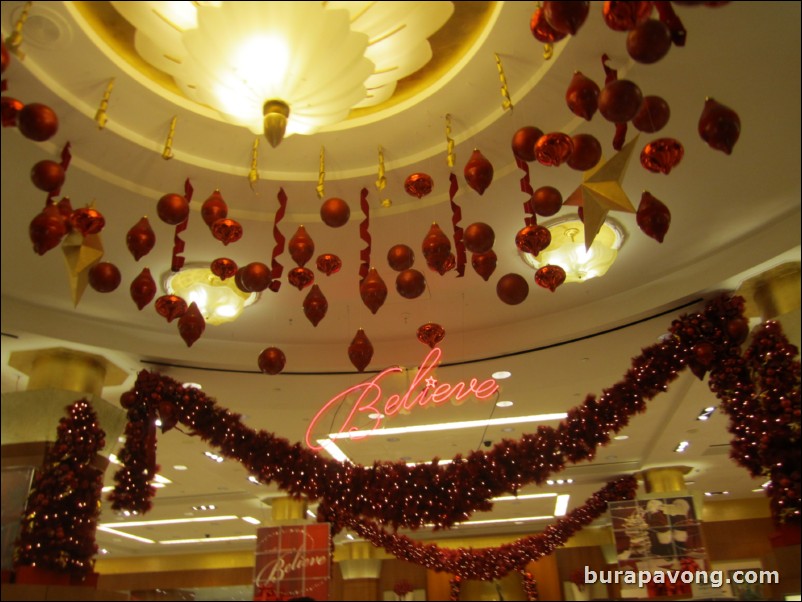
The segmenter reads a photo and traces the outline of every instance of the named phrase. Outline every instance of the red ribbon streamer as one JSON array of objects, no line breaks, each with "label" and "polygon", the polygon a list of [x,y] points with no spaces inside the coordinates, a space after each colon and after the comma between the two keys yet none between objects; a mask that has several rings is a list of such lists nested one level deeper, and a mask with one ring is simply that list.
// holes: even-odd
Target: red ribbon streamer
[{"label": "red ribbon streamer", "polygon": [[278,226],[285,214],[287,205],[287,197],[282,187],[280,188],[277,196],[279,203],[279,208],[275,215],[273,230],[275,245],[272,254],[271,273],[272,281],[269,286],[269,290],[277,293],[281,285],[281,278],[283,271],[283,266],[277,261],[277,257],[284,252],[285,238],[278,228]]},{"label": "red ribbon streamer", "polygon": [[452,213],[452,223],[454,230],[454,241],[456,250],[457,258],[456,270],[459,278],[464,276],[467,257],[463,237],[463,229],[459,224],[462,218],[461,207],[454,202],[454,198],[459,188],[457,178],[454,173],[450,173],[450,185],[449,194]]},{"label": "red ribbon streamer", "polygon": [[360,238],[368,244],[360,253],[360,258],[362,262],[359,270],[360,282],[367,276],[370,268],[371,238],[369,231],[369,204],[367,198],[368,192],[367,188],[362,188],[361,193],[360,206],[365,216],[364,220],[359,224]]},{"label": "red ribbon streamer", "polygon": [[655,1],[654,4],[657,10],[661,22],[669,28],[671,34],[672,42],[677,46],[681,47],[685,45],[687,32],[683,24],[674,11],[670,1]]},{"label": "red ribbon streamer", "polygon": [[[69,140],[62,149],[60,165],[64,171],[66,173],[71,161],[71,155],[70,151],[71,145]],[[60,195],[62,186],[50,192],[46,200],[46,205],[51,204],[56,196]]]},{"label": "red ribbon streamer", "polygon": [[[174,234],[174,242],[172,256],[171,270],[176,273],[184,267],[185,258],[179,254],[184,252],[185,246],[185,242],[178,236],[188,228],[189,214],[186,219],[177,225]],[[184,185],[184,195],[188,203],[191,202],[194,190],[188,177]]]},{"label": "red ribbon streamer", "polygon": [[[627,130],[627,123],[616,123],[616,130],[613,141],[613,148],[618,151],[622,149],[625,142]],[[606,53],[602,55],[602,64],[606,75],[605,84],[606,85],[618,79],[617,70],[613,69],[607,65],[607,61],[610,61],[609,57]]]},{"label": "red ribbon streamer", "polygon": [[527,162],[517,157],[516,158],[516,164],[524,173],[520,181],[521,191],[530,197],[523,203],[523,207],[525,214],[529,214],[524,219],[525,225],[529,226],[537,223],[534,208],[532,203],[534,191],[531,185],[530,178],[530,173]]}]

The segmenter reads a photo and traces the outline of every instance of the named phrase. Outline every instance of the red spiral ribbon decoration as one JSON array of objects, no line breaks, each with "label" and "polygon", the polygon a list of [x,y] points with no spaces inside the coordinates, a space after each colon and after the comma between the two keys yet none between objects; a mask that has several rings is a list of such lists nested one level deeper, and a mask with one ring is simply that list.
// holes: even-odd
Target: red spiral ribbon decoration
[{"label": "red spiral ribbon decoration", "polygon": [[[64,172],[66,173],[71,161],[71,154],[70,150],[71,146],[69,140],[62,149],[60,165]],[[61,185],[59,188],[49,192],[46,202],[46,206],[54,202],[54,198],[60,195],[61,189]]]},{"label": "red spiral ribbon decoration", "polygon": [[523,207],[526,217],[524,218],[525,226],[536,225],[537,222],[534,209],[532,202],[534,191],[531,185],[528,164],[523,160],[516,157],[516,165],[525,173],[521,178],[520,183],[521,191],[528,195],[528,199],[523,203]]},{"label": "red spiral ribbon decoration", "polygon": [[277,197],[279,204],[279,208],[275,215],[273,230],[275,245],[272,253],[271,264],[272,270],[271,274],[272,280],[268,288],[275,293],[279,291],[281,284],[281,278],[283,271],[283,266],[277,261],[277,257],[284,251],[285,241],[285,237],[277,227],[283,218],[286,212],[287,202],[287,197],[283,188],[280,188]]},{"label": "red spiral ribbon decoration", "polygon": [[[615,123],[616,129],[613,141],[613,146],[615,150],[620,151],[622,148],[625,142],[627,130],[627,123]],[[607,63],[610,59],[606,53],[602,55],[602,63],[605,73],[605,85],[617,80],[618,78],[617,70],[610,67]]]},{"label": "red spiral ribbon decoration", "polygon": [[[180,255],[185,249],[185,242],[178,236],[187,229],[189,214],[186,219],[177,225],[175,229],[171,268],[172,272],[178,272],[184,266],[185,258]],[[184,195],[188,203],[191,201],[194,190],[188,177],[184,185]]]},{"label": "red spiral ribbon decoration", "polygon": [[371,243],[371,237],[369,231],[369,219],[370,217],[369,204],[367,199],[368,191],[366,187],[361,190],[360,205],[365,216],[364,220],[360,223],[359,229],[361,239],[368,245],[360,251],[360,258],[362,262],[359,269],[360,281],[364,279],[368,274],[370,267]]},{"label": "red spiral ribbon decoration", "polygon": [[462,218],[461,207],[454,202],[454,198],[459,189],[458,182],[456,175],[451,172],[450,177],[449,195],[452,214],[452,223],[454,230],[454,240],[457,258],[456,270],[459,277],[463,277],[467,261],[467,257],[463,237],[463,229],[459,224]]}]

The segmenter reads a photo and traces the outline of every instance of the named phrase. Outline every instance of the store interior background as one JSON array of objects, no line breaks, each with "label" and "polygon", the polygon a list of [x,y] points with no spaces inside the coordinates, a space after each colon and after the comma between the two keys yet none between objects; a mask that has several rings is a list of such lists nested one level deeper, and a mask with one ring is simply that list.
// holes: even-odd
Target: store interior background
[{"label": "store interior background", "polygon": [[[549,61],[528,29],[535,2],[457,2],[462,21],[447,23],[434,49],[461,59],[448,69],[423,69],[409,86],[408,98],[361,114],[314,135],[288,137],[276,148],[260,144],[257,183],[248,184],[254,135],[246,129],[222,122],[100,49],[109,42],[86,22],[112,3],[34,2],[24,35],[25,60],[14,59],[5,74],[8,96],[53,107],[61,121],[55,138],[37,144],[10,127],[2,130],[2,317],[3,469],[34,461],[78,391],[91,393],[109,437],[104,456],[118,452],[125,419],[118,400],[142,370],[154,370],[182,382],[193,382],[252,427],[302,442],[312,416],[332,396],[394,364],[408,369],[387,384],[401,392],[429,349],[416,338],[417,327],[432,321],[445,329],[438,378],[451,383],[508,371],[497,398],[410,412],[394,417],[389,427],[563,412],[619,381],[641,349],[658,342],[676,316],[698,310],[723,291],[746,293],[752,326],[776,317],[797,347],[800,343],[799,298],[800,226],[800,3],[735,2],[717,6],[674,6],[688,33],[686,44],[651,66],[634,63],[626,54],[624,33],[609,31],[602,19],[602,2],[592,2],[588,19],[576,35],[557,43]],[[616,261],[605,276],[548,290],[538,287],[513,242],[524,221],[521,176],[509,145],[519,127],[596,135],[609,159],[615,127],[598,114],[588,122],[569,112],[564,93],[575,70],[603,85],[603,52],[620,74],[671,104],[671,121],[659,134],[642,134],[621,186],[635,207],[646,190],[668,205],[673,221],[662,244],[640,232],[633,212],[609,212],[626,235]],[[799,592],[799,545],[779,554],[762,484],[730,460],[726,415],[717,411],[706,421],[696,420],[703,409],[718,403],[706,384],[686,371],[609,445],[592,461],[572,466],[556,477],[565,483],[524,489],[519,494],[548,493],[549,497],[504,501],[470,520],[509,520],[410,535],[452,547],[498,545],[542,530],[553,518],[557,496],[568,494],[570,510],[612,478],[663,467],[688,467],[684,482],[703,507],[704,533],[713,567],[749,563],[782,570],[782,587],[763,592],[774,597]],[[251,599],[253,540],[163,546],[159,541],[254,534],[257,527],[239,519],[252,516],[267,526],[279,510],[300,511],[276,487],[248,482],[246,469],[232,461],[212,462],[202,441],[175,430],[158,437],[158,461],[166,483],[147,517],[118,516],[104,503],[101,523],[158,542],[152,545],[98,530],[100,589],[137,592],[137,599]],[[335,253],[344,261],[341,273],[315,276],[330,305],[326,317],[314,328],[302,312],[305,295],[285,281],[293,260],[283,252],[284,281],[278,293],[267,291],[234,322],[209,327],[190,348],[150,305],[137,311],[127,285],[146,266],[157,279],[170,272],[173,230],[156,217],[156,201],[167,192],[182,192],[188,178],[194,189],[184,254],[188,262],[207,264],[219,256],[269,263],[279,188],[288,194],[287,212],[279,227],[287,239],[303,224],[320,253]],[[69,140],[73,157],[62,192],[76,208],[92,202],[105,217],[104,256],[122,271],[122,286],[106,295],[87,288],[76,306],[59,247],[40,257],[32,251],[27,227],[47,196],[30,183],[30,166],[43,159],[57,159]],[[337,541],[331,599],[376,599],[405,578],[430,599],[448,599],[448,577],[403,562],[341,533]],[[343,441],[340,446],[352,462],[425,462],[483,449],[536,428],[531,423]],[[451,172],[458,176],[462,227],[482,221],[494,228],[498,268],[486,282],[468,264],[463,278],[427,269],[420,248],[433,221],[452,235],[448,185]],[[566,598],[571,573],[583,565],[603,568],[609,564],[610,522],[603,519],[533,566],[543,600]],[[373,315],[359,297],[361,192],[369,190],[371,260],[390,289],[386,303]],[[742,133],[730,156],[704,144],[696,128],[706,96],[738,111]],[[428,285],[419,299],[404,299],[396,291],[386,252],[399,242],[411,246]],[[200,204],[217,188],[244,229],[243,239],[226,247],[213,238],[201,219]],[[647,172],[639,163],[640,147],[656,137],[674,137],[684,145],[684,159],[667,175]],[[56,382],[59,361],[80,363],[90,356],[104,360],[106,379],[91,391]],[[325,148],[325,198],[342,197],[352,208],[349,224],[335,230],[321,222],[317,191],[321,148]],[[551,185],[568,197],[583,181],[579,171],[530,163],[532,186]],[[147,214],[158,241],[150,255],[135,262],[125,245],[126,231]],[[494,165],[493,182],[481,196],[467,185],[461,170],[476,148]],[[473,583],[463,589],[464,599],[498,599],[498,584],[506,599],[525,599],[513,575],[500,584]],[[506,273],[519,273],[529,281],[529,296],[517,306],[502,303],[495,282]],[[376,350],[364,374],[353,368],[346,349],[360,327]],[[260,374],[256,357],[268,345],[282,349],[288,361],[281,375]],[[237,516],[237,520],[125,528],[129,521],[208,516]],[[404,192],[404,178],[420,171],[435,180],[432,193],[419,200]],[[2,37],[10,35],[25,2],[2,2]],[[114,77],[104,129],[94,119],[108,81]],[[766,285],[783,301],[768,310],[753,293]],[[172,117],[177,116],[172,160],[160,157]],[[450,116],[457,163],[447,166],[446,115]],[[502,62],[513,108],[504,109],[496,54]],[[387,187],[376,190],[379,146],[385,159]],[[375,569],[370,576],[347,573],[356,565]],[[50,360],[51,381],[36,370]],[[108,465],[105,484],[112,485],[115,466]],[[575,213],[576,207],[564,206],[555,218]]]}]

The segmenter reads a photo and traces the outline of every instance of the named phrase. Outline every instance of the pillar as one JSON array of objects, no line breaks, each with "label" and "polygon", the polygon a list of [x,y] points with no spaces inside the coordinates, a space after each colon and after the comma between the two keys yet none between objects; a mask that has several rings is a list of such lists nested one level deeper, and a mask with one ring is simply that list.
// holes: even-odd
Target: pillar
[{"label": "pillar", "polygon": [[641,475],[643,479],[645,492],[649,494],[675,493],[688,491],[685,483],[684,476],[691,471],[691,467],[681,466],[665,467],[653,468],[642,471]]},{"label": "pillar", "polygon": [[337,547],[335,556],[343,579],[342,599],[358,601],[365,600],[381,600],[383,594],[380,590],[380,580],[383,557],[387,556],[383,552],[368,542],[356,540],[344,543]]}]

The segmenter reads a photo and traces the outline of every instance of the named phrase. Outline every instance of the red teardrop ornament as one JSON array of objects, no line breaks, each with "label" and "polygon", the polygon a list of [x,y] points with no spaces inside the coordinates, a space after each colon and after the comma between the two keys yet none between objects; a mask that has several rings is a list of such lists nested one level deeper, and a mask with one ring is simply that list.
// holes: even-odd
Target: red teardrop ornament
[{"label": "red teardrop ornament", "polygon": [[636,116],[641,106],[643,98],[640,88],[630,80],[618,79],[607,84],[602,90],[599,96],[599,111],[606,120],[616,123],[626,123]]},{"label": "red teardrop ornament", "polygon": [[535,147],[535,153],[537,161],[541,164],[547,166],[558,166],[567,161],[571,154],[573,149],[573,145],[571,137],[566,134],[557,132],[546,134],[539,139]]},{"label": "red teardrop ornament", "polygon": [[258,358],[258,366],[261,372],[273,375],[279,374],[284,369],[286,362],[286,358],[284,354],[280,349],[273,347],[269,347],[262,350]]},{"label": "red teardrop ornament", "polygon": [[85,236],[101,232],[105,225],[105,217],[98,211],[91,207],[85,207],[74,210],[69,217],[69,222],[72,228],[73,228]]},{"label": "red teardrop ornament", "polygon": [[663,58],[669,52],[672,42],[671,32],[668,27],[661,21],[657,19],[647,19],[628,32],[626,44],[627,51],[631,58],[637,62],[644,64],[652,64]]},{"label": "red teardrop ornament", "polygon": [[332,197],[323,202],[320,209],[320,215],[323,222],[327,225],[334,228],[340,227],[346,224],[350,218],[350,208],[346,201],[340,198]]},{"label": "red teardrop ornament", "polygon": [[357,332],[354,338],[348,348],[348,355],[351,362],[359,372],[363,371],[371,361],[374,351],[372,344],[362,329],[360,328]]},{"label": "red teardrop ornament", "polygon": [[150,270],[146,266],[140,273],[131,283],[129,289],[131,297],[137,306],[140,311],[153,300],[157,291],[157,286],[151,274]]},{"label": "red teardrop ornament", "polygon": [[413,268],[409,268],[400,272],[396,278],[396,290],[401,296],[407,299],[414,299],[418,297],[425,291],[426,283],[424,275],[419,271]]},{"label": "red teardrop ornament", "polygon": [[609,28],[615,31],[628,31],[634,28],[639,24],[648,19],[652,12],[653,8],[653,2],[649,1],[612,1],[608,0],[604,2],[603,11],[603,17],[605,22]]},{"label": "red teardrop ornament", "polygon": [[35,141],[44,141],[49,139],[56,134],[59,124],[58,118],[55,112],[49,107],[43,104],[37,103],[30,103],[21,108],[17,115],[17,125],[19,130],[25,137]]},{"label": "red teardrop ornament", "polygon": [[292,258],[298,266],[304,266],[310,260],[314,253],[315,247],[314,242],[305,229],[304,225],[300,225],[289,242],[288,249]]},{"label": "red teardrop ornament", "polygon": [[242,268],[240,276],[240,281],[248,292],[262,292],[268,288],[272,280],[272,274],[270,268],[265,264],[261,262],[251,262]]},{"label": "red teardrop ornament", "polygon": [[121,282],[121,274],[117,266],[109,262],[99,262],[90,269],[88,275],[88,281],[90,286],[99,293],[107,293],[116,290]]},{"label": "red teardrop ornament", "polygon": [[219,190],[215,190],[204,202],[201,208],[201,215],[205,223],[211,228],[216,221],[227,217],[228,213],[228,207]]},{"label": "red teardrop ornament", "polygon": [[211,231],[214,238],[220,241],[225,245],[238,241],[243,235],[243,228],[237,221],[227,218],[223,218],[215,221],[211,227]]},{"label": "red teardrop ornament", "polygon": [[733,148],[739,137],[741,128],[740,118],[735,111],[711,98],[707,98],[698,125],[698,130],[701,137],[711,148],[722,151],[728,155],[731,154]]},{"label": "red teardrop ornament", "polygon": [[433,180],[427,173],[414,173],[406,178],[404,185],[405,191],[412,196],[419,198],[419,199],[429,194],[433,189]]},{"label": "red teardrop ornament", "polygon": [[633,126],[640,131],[648,133],[653,133],[659,131],[668,123],[670,116],[670,108],[667,102],[663,98],[653,95],[644,97],[640,108],[632,120]]},{"label": "red teardrop ornament", "polygon": [[442,275],[452,270],[456,267],[456,257],[454,253],[450,253],[447,257],[441,261],[439,261],[429,264],[430,269],[435,271]]},{"label": "red teardrop ornament", "polygon": [[684,155],[684,149],[681,143],[672,138],[661,138],[647,144],[642,151],[640,157],[640,162],[645,169],[654,173],[662,173],[667,175],[675,166],[679,164]]},{"label": "red teardrop ornament", "polygon": [[296,267],[289,271],[288,276],[288,282],[299,290],[311,285],[314,281],[314,273],[306,267]]},{"label": "red teardrop ornament", "polygon": [[568,107],[574,114],[587,120],[591,120],[598,108],[598,101],[600,93],[599,85],[579,71],[576,71],[566,91],[565,99]]},{"label": "red teardrop ornament", "polygon": [[385,302],[388,292],[386,285],[378,272],[375,268],[370,268],[368,275],[364,278],[360,284],[360,295],[364,304],[368,307],[374,315]]},{"label": "red teardrop ornament", "polygon": [[505,303],[511,305],[517,305],[524,301],[528,295],[529,287],[525,279],[520,275],[516,273],[510,273],[503,276],[497,283],[497,296]]},{"label": "red teardrop ornament", "polygon": [[65,221],[58,208],[55,204],[49,204],[45,209],[34,217],[30,223],[29,228],[29,236],[33,244],[34,251],[39,255],[43,255],[50,250],[59,244],[67,232]]},{"label": "red teardrop ornament", "polygon": [[155,234],[146,216],[140,219],[128,232],[126,236],[126,241],[127,247],[134,258],[137,261],[150,252],[154,247],[156,240]]},{"label": "red teardrop ornament", "polygon": [[235,261],[229,258],[221,257],[211,262],[210,269],[212,273],[222,280],[225,280],[229,278],[234,277],[239,269]]},{"label": "red teardrop ornament", "polygon": [[530,21],[530,30],[535,39],[544,44],[550,44],[562,40],[567,34],[556,31],[548,22],[545,17],[542,6],[535,9]]},{"label": "red teardrop ornament", "polygon": [[36,163],[31,170],[30,177],[33,184],[39,189],[46,192],[52,192],[60,189],[65,180],[65,172],[61,164],[51,160],[43,160]]},{"label": "red teardrop ornament", "polygon": [[387,259],[389,266],[394,270],[399,272],[411,268],[414,262],[414,252],[410,247],[404,244],[396,244],[388,250]]},{"label": "red teardrop ornament", "polygon": [[661,243],[670,226],[671,215],[666,205],[649,193],[645,191],[642,195],[641,200],[636,215],[636,221],[641,230],[646,234]]},{"label": "red teardrop ornament", "polygon": [[329,276],[340,271],[342,266],[342,262],[338,256],[334,254],[320,254],[316,261],[317,269],[326,275]]},{"label": "red teardrop ornament", "polygon": [[436,347],[444,338],[446,333],[444,329],[441,325],[434,323],[428,323],[421,326],[417,329],[417,336],[418,340],[432,348]]},{"label": "red teardrop ornament", "polygon": [[539,286],[550,289],[553,293],[556,289],[556,288],[563,284],[566,278],[566,274],[563,268],[557,265],[547,265],[539,268],[535,275],[535,281]]},{"label": "red teardrop ornament", "polygon": [[165,318],[168,322],[172,322],[174,319],[179,318],[185,314],[187,310],[187,305],[185,300],[179,296],[168,294],[158,298],[155,303],[155,308],[158,314]]},{"label": "red teardrop ornament", "polygon": [[523,252],[529,253],[536,256],[550,245],[551,241],[551,233],[547,228],[537,225],[532,225],[523,227],[517,234],[515,240],[516,247]]},{"label": "red teardrop ornament", "polygon": [[540,216],[547,217],[554,215],[561,209],[563,201],[561,194],[558,189],[551,186],[543,186],[535,190],[532,199],[532,206],[536,214]]},{"label": "red teardrop ornament", "polygon": [[324,318],[327,312],[328,308],[327,300],[317,284],[314,284],[304,300],[303,305],[304,314],[315,327]]},{"label": "red teardrop ornament", "polygon": [[488,281],[490,277],[495,271],[497,264],[497,255],[493,250],[479,254],[472,254],[471,259],[471,264],[476,273],[482,277],[484,281]]},{"label": "red teardrop ornament", "polygon": [[492,164],[482,154],[478,149],[475,149],[464,168],[464,176],[469,186],[481,195],[490,185],[493,179],[494,171]]},{"label": "red teardrop ornament", "polygon": [[587,18],[590,7],[590,2],[586,1],[557,1],[545,0],[543,4],[544,15],[546,20],[553,29],[561,33],[575,35]]},{"label": "red teardrop ornament", "polygon": [[531,162],[535,160],[534,146],[539,138],[543,135],[543,131],[537,127],[529,126],[518,129],[513,136],[511,145],[514,156],[526,162]]},{"label": "red teardrop ornament", "polygon": [[157,203],[157,214],[162,221],[170,225],[177,225],[185,221],[189,214],[189,203],[185,196],[174,193],[169,193],[162,196]]},{"label": "red teardrop ornament", "polygon": [[586,171],[591,169],[596,166],[601,159],[602,153],[602,148],[600,142],[593,136],[589,134],[578,134],[572,137],[572,151],[567,160],[568,166],[575,170]]},{"label": "red teardrop ornament", "polygon": [[189,348],[201,337],[205,329],[206,323],[196,303],[192,302],[185,313],[179,318],[178,325],[179,333]]},{"label": "red teardrop ornament", "polygon": [[477,222],[468,226],[464,231],[464,240],[466,249],[473,253],[483,253],[492,249],[495,239],[495,234],[492,228],[488,224],[481,222]]},{"label": "red teardrop ornament", "polygon": [[449,239],[444,233],[437,223],[433,223],[422,243],[422,252],[428,264],[439,263],[443,262],[451,252],[451,244]]}]

